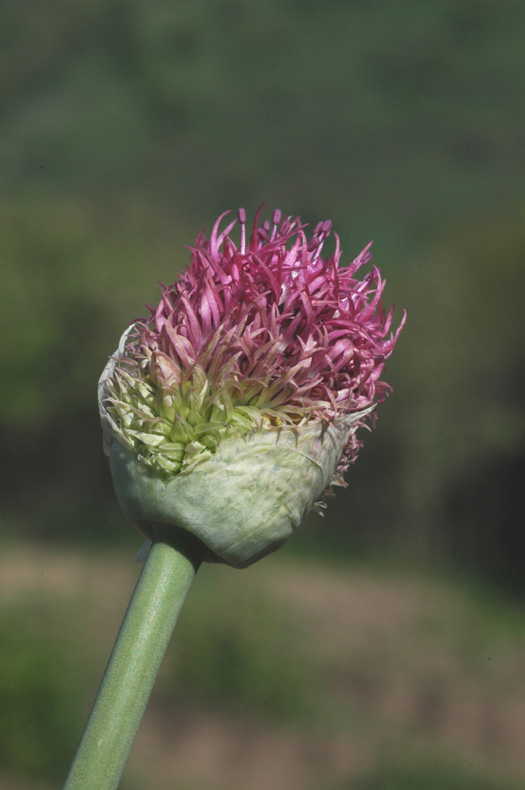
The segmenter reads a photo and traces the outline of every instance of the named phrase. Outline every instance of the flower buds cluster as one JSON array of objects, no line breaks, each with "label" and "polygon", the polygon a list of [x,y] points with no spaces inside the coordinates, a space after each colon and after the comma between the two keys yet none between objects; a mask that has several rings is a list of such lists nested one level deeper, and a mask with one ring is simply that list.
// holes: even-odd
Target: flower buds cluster
[{"label": "flower buds cluster", "polygon": [[245,211],[239,210],[241,237],[239,246],[230,238],[236,219],[221,230],[222,214],[208,239],[201,233],[192,249],[190,265],[173,286],[163,287],[160,301],[147,318],[132,323],[106,367],[99,384],[100,413],[116,491],[124,511],[149,538],[168,540],[182,528],[197,536],[209,548],[209,557],[241,568],[280,546],[300,523],[305,513],[331,484],[343,484],[342,475],[359,450],[355,429],[375,419],[374,408],[389,388],[380,378],[386,359],[392,351],[402,326],[391,333],[392,310],[386,315],[381,302],[384,281],[375,266],[360,281],[355,274],[371,257],[368,246],[347,268],[339,268],[341,252],[337,235],[333,255],[322,258],[323,245],[331,233],[331,222],[319,223],[308,240],[300,220],[273,213],[272,222],[259,223],[259,211],[248,238]]}]

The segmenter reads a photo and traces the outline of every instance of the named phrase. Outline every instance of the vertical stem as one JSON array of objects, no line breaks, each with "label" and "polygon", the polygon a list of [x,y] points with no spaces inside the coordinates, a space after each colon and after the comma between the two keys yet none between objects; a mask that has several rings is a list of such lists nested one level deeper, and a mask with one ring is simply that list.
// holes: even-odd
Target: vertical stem
[{"label": "vertical stem", "polygon": [[152,689],[157,673],[185,598],[202,558],[201,547],[189,542],[178,550],[163,542],[156,542],[152,546],[134,591],[114,647],[96,699],[63,790],[116,790]]}]

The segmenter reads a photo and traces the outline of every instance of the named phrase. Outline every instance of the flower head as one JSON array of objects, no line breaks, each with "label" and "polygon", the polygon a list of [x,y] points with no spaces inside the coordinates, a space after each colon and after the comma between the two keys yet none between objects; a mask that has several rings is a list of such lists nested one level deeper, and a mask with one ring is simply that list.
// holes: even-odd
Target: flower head
[{"label": "flower head", "polygon": [[[260,225],[258,211],[250,235],[247,231],[245,211],[238,212],[241,240],[238,246],[230,236],[237,219],[220,229],[226,212],[217,221],[208,240],[202,232],[191,250],[191,264],[173,286],[163,286],[161,300],[147,318],[135,322],[125,334],[116,355],[110,360],[100,382],[101,415],[108,449],[116,442],[116,453],[131,458],[145,476],[163,490],[179,478],[178,490],[191,475],[214,462],[226,463],[230,477],[241,446],[261,455],[261,446],[293,449],[293,455],[302,454],[322,472],[300,508],[309,507],[327,485],[342,481],[342,475],[360,447],[354,431],[365,423],[374,424],[376,403],[382,400],[389,388],[381,379],[386,358],[391,354],[403,323],[391,333],[392,310],[386,315],[381,303],[384,282],[375,266],[360,281],[355,274],[372,259],[368,246],[347,268],[339,268],[341,252],[337,235],[333,255],[322,258],[323,245],[331,233],[331,221],[319,222],[309,240],[300,219],[282,218],[280,210]],[[320,457],[333,444],[328,465]]]}]

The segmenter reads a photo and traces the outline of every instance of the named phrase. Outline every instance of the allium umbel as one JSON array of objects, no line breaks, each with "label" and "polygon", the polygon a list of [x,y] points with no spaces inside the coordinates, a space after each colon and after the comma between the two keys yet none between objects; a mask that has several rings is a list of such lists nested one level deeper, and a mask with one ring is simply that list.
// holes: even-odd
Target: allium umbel
[{"label": "allium umbel", "polygon": [[99,383],[99,403],[105,442],[117,494],[124,510],[148,538],[168,541],[183,529],[198,537],[209,549],[208,558],[243,568],[282,545],[327,488],[343,483],[343,475],[361,446],[355,435],[358,427],[375,424],[375,405],[384,399],[389,387],[380,377],[387,357],[391,354],[404,321],[391,333],[392,311],[385,315],[381,301],[384,283],[375,265],[360,281],[355,273],[371,260],[370,245],[347,267],[339,268],[341,253],[338,235],[333,256],[322,259],[323,242],[331,235],[331,221],[318,223],[309,241],[300,219],[282,218],[279,210],[260,226],[258,211],[249,239],[246,232],[246,214],[242,208],[238,213],[241,241],[238,247],[230,236],[237,219],[220,229],[225,213],[217,220],[209,240],[201,232],[192,248],[190,265],[173,286],[163,286],[160,303],[147,318],[134,322],[122,337],[119,348],[106,367]]}]

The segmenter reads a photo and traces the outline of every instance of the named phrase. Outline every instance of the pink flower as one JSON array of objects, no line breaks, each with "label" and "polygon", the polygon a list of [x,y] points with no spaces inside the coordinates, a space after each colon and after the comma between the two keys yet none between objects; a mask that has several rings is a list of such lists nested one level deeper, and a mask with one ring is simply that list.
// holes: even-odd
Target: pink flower
[{"label": "pink flower", "polygon": [[109,445],[115,440],[132,452],[139,461],[167,478],[181,474],[214,455],[224,441],[260,432],[299,431],[316,424],[323,431],[343,425],[344,439],[327,483],[342,483],[342,475],[361,447],[354,433],[359,426],[375,424],[375,405],[383,399],[390,388],[381,378],[386,358],[391,354],[405,319],[392,333],[392,309],[386,314],[381,304],[384,285],[379,269],[374,266],[359,280],[356,272],[371,260],[369,244],[348,267],[339,267],[341,255],[339,239],[335,234],[335,253],[323,259],[323,245],[331,234],[332,222],[319,222],[309,240],[300,221],[273,211],[272,221],[259,222],[260,209],[248,237],[245,210],[239,211],[240,245],[230,238],[237,219],[220,229],[227,212],[218,219],[208,240],[202,231],[191,250],[191,264],[172,286],[163,286],[161,300],[148,317],[133,324],[103,376],[101,413]]}]

